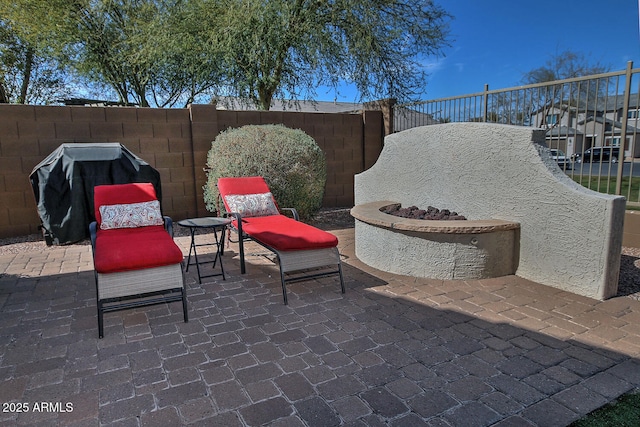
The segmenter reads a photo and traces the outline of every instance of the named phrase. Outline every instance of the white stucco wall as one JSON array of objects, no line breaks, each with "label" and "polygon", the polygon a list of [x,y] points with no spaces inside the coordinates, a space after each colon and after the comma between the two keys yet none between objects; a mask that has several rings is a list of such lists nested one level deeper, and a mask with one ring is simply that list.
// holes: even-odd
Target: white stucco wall
[{"label": "white stucco wall", "polygon": [[559,169],[544,147],[544,130],[521,127],[480,123],[453,123],[415,128],[385,137],[385,147],[375,165],[355,178],[355,205],[382,200],[393,200],[405,206],[415,205],[423,209],[430,205],[456,211],[470,219],[500,219],[518,222],[521,226],[519,263],[516,274],[533,281],[596,299],[604,299],[615,295],[617,291],[625,205],[624,197],[606,195],[589,190],[575,183]]}]

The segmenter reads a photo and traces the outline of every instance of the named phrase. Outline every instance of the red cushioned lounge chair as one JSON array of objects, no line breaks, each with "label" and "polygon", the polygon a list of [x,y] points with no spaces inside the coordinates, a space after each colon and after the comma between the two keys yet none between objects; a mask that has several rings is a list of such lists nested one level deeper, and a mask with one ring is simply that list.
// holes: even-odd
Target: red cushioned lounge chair
[{"label": "red cushioned lounge chair", "polygon": [[124,184],[95,186],[94,199],[96,221],[90,224],[90,232],[93,255],[97,293],[98,327],[100,339],[104,336],[103,316],[105,312],[120,310],[135,307],[177,301],[182,301],[184,321],[188,321],[186,294],[182,262],[184,258],[181,250],[173,240],[172,222],[170,218],[162,215],[153,185],[149,183]]},{"label": "red cushioned lounge chair", "polygon": [[293,213],[294,219],[281,214],[265,180],[259,176],[255,177],[219,178],[217,186],[227,214],[233,217],[232,225],[239,234],[239,247],[242,275],[246,272],[243,240],[248,238],[258,243],[275,254],[279,264],[284,304],[288,304],[286,283],[331,275],[339,275],[342,294],[345,289],[339,252],[337,248],[338,240],[334,235],[299,221],[296,209],[286,208]]}]

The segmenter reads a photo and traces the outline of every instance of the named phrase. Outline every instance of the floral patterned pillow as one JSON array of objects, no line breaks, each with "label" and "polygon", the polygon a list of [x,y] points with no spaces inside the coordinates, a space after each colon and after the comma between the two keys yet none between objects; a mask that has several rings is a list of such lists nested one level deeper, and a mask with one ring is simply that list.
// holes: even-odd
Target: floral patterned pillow
[{"label": "floral patterned pillow", "polygon": [[225,200],[228,207],[231,212],[238,213],[245,217],[275,215],[279,214],[278,210],[273,200],[272,193],[268,192],[267,193],[240,195],[229,195],[225,196]]},{"label": "floral patterned pillow", "polygon": [[128,204],[102,205],[99,209],[102,220],[100,228],[104,230],[123,228],[133,228],[146,226],[159,225],[163,225],[163,220],[158,200],[145,202]]}]

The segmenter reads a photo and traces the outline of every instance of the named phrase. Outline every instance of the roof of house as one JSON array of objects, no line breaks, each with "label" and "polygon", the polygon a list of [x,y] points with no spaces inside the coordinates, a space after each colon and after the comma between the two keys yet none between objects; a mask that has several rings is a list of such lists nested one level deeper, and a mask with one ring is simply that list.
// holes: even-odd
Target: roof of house
[{"label": "roof of house", "polygon": [[[580,99],[577,101],[561,100],[563,101],[552,101],[534,111],[533,114],[536,114],[549,108],[554,107],[563,110],[594,111],[601,112],[608,112],[620,110],[624,107],[624,95],[620,94],[616,95],[612,95],[600,96],[596,98],[586,99]],[[640,94],[636,93],[629,96],[629,108],[640,108]]]},{"label": "roof of house", "polygon": [[438,124],[441,122],[434,118],[432,114],[417,111],[406,107],[396,106],[393,117],[394,121],[394,132],[397,132],[420,126]]},{"label": "roof of house", "polygon": [[[279,100],[273,99],[271,106],[270,111],[316,112],[321,113],[360,113],[363,108],[362,103],[321,101]],[[218,109],[229,110],[257,110],[256,105],[249,101],[231,97],[217,97],[216,104]]]},{"label": "roof of house", "polygon": [[[606,102],[603,102],[602,108],[605,108],[605,111],[610,111],[621,110],[624,105],[624,94],[614,95],[607,97]],[[639,94],[637,93],[635,94],[631,94],[629,98],[629,108],[636,108],[640,107],[640,103]]]},{"label": "roof of house", "polygon": [[583,134],[583,132],[574,128],[565,126],[558,127],[554,127],[550,129],[546,132],[546,136],[551,137],[561,137],[581,135]]},{"label": "roof of house", "polygon": [[[612,120],[607,118],[604,118],[600,116],[595,117],[593,116],[588,116],[587,118],[582,120],[577,123],[583,125],[591,121],[605,125],[610,125],[615,133],[615,129],[621,130],[622,126],[622,122]],[[626,133],[637,133],[640,129],[634,127],[627,123]],[[607,132],[612,132],[610,131],[604,130]]]},{"label": "roof of house", "polygon": [[130,106],[139,106],[135,103],[124,103],[117,101],[104,100],[84,98],[66,98],[55,101],[63,104],[67,106]]}]

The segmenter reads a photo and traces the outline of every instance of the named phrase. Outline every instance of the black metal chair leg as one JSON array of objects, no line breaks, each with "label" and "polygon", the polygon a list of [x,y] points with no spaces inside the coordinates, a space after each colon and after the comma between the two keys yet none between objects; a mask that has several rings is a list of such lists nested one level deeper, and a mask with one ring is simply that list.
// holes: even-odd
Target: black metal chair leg
[{"label": "black metal chair leg", "polygon": [[182,292],[182,300],[183,310],[184,322],[186,323],[189,321],[188,316],[188,311],[186,293],[186,291],[183,287]]},{"label": "black metal chair leg", "polygon": [[245,274],[246,272],[245,259],[243,239],[242,237],[239,237],[239,248],[240,256],[241,270],[241,274]]},{"label": "black metal chair leg", "polygon": [[280,272],[281,278],[282,288],[284,303],[286,305],[288,305],[288,298],[284,274],[281,268]]},{"label": "black metal chair leg", "polygon": [[99,338],[102,339],[104,336],[104,323],[103,318],[104,314],[103,307],[103,303],[100,301],[98,301],[97,304],[98,325],[99,334]]}]

